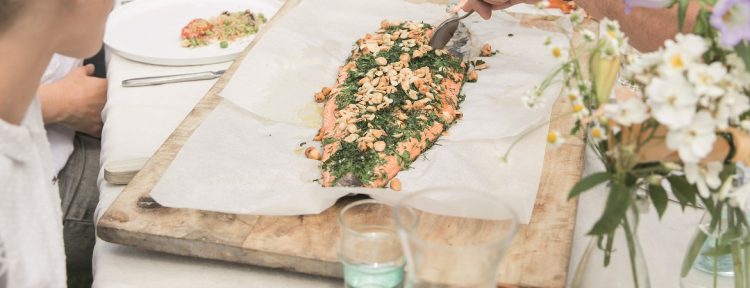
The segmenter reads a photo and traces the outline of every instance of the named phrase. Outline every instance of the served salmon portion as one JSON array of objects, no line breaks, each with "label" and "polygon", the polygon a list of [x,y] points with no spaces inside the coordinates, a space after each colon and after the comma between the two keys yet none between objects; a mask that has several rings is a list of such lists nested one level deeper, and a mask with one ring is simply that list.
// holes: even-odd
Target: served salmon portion
[{"label": "served salmon portion", "polygon": [[405,169],[421,154],[428,150],[454,121],[460,117],[459,105],[463,98],[460,94],[466,72],[466,64],[443,49],[434,50],[428,44],[433,29],[430,25],[416,22],[393,22],[383,21],[379,30],[373,34],[368,34],[357,41],[351,56],[344,65],[339,68],[339,76],[333,87],[325,87],[315,95],[316,101],[323,103],[323,123],[316,140],[322,141],[323,151],[321,158],[322,186],[385,187],[399,172]]}]

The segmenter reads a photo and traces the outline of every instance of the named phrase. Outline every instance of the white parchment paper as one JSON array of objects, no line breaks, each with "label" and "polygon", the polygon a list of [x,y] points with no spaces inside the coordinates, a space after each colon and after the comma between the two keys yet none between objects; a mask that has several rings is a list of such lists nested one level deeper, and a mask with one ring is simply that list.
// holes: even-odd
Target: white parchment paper
[{"label": "white parchment paper", "polygon": [[527,110],[520,99],[534,85],[540,82],[554,67],[554,61],[542,43],[550,35],[557,42],[564,42],[563,35],[521,26],[517,19],[498,11],[488,22],[475,15],[464,20],[472,35],[472,43],[477,48],[488,42],[501,53],[485,60],[491,68],[480,72],[478,83],[467,83],[463,90],[467,97],[461,108],[465,115],[430,150],[397,176],[403,182],[403,191],[395,192],[389,189],[323,188],[314,180],[320,177],[319,162],[305,159],[303,149],[320,143],[311,141],[321,123],[321,105],[314,103],[313,94],[336,81],[337,68],[349,55],[354,41],[363,35],[377,30],[381,20],[413,20],[436,23],[446,16],[444,5],[416,4],[398,0],[304,0],[269,30],[246,57],[232,79],[220,94],[225,99],[193,134],[151,194],[162,206],[200,209],[233,213],[267,215],[294,215],[319,213],[334,204],[337,199],[349,193],[366,193],[377,199],[392,202],[409,193],[436,187],[452,187],[459,198],[462,189],[480,190],[496,195],[513,207],[522,223],[528,223],[536,196],[545,150],[546,127],[532,133],[516,146],[510,164],[502,165],[498,158],[518,135],[548,118],[557,88],[550,89],[546,105],[535,110]]}]

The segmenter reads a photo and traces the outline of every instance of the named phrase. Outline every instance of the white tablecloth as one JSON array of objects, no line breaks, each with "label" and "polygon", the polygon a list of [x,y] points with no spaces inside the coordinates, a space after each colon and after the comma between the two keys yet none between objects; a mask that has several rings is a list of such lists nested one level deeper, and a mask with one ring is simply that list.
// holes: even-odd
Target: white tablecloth
[{"label": "white tablecloth", "polygon": [[[120,81],[128,78],[225,69],[230,63],[185,67],[162,67],[133,62],[111,54],[108,63],[109,90],[107,103],[103,112],[104,126],[102,134],[101,162],[103,166],[110,161],[151,156],[215,82],[215,80],[136,88],[121,88]],[[344,284],[341,280],[304,275],[280,270],[163,254],[105,242],[97,238],[94,254],[94,287],[340,287]],[[688,242],[692,236],[701,212],[689,209],[683,214],[675,203],[671,205],[660,224],[653,209],[642,218],[639,232],[650,273],[652,287],[678,287],[678,273]],[[583,194],[580,200],[569,275],[571,280],[577,264],[589,241],[585,234],[600,214],[606,193],[600,189]],[[106,184],[100,171],[99,184],[101,194],[96,216],[100,217],[125,186]],[[587,157],[585,173],[597,170],[601,167],[593,157]]]}]

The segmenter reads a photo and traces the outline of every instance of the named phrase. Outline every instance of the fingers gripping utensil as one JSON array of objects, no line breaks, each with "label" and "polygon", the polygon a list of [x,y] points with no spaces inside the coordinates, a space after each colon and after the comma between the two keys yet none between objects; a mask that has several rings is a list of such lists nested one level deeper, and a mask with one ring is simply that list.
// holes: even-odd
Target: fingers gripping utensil
[{"label": "fingers gripping utensil", "polygon": [[225,70],[221,70],[217,71],[210,71],[194,73],[181,74],[161,76],[136,78],[130,79],[122,81],[122,87],[136,87],[165,84],[181,82],[204,80],[208,80],[217,78],[224,74]]},{"label": "fingers gripping utensil", "polygon": [[460,23],[459,21],[473,14],[475,12],[473,11],[459,17],[458,15],[450,18],[446,20],[441,23],[435,28],[432,36],[428,44],[434,49],[441,49],[445,47],[451,39],[458,28]]}]

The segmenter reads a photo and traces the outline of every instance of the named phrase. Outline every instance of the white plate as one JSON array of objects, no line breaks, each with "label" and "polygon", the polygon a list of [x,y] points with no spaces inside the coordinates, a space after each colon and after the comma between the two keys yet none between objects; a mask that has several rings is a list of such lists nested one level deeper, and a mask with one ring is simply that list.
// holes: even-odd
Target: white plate
[{"label": "white plate", "polygon": [[277,11],[279,6],[275,1],[224,0],[141,0],[132,2],[114,10],[110,15],[108,20],[104,42],[112,51],[124,57],[135,61],[153,64],[175,66],[209,64],[230,61],[236,58],[255,36],[251,35],[240,40],[230,43],[227,48],[220,48],[217,42],[205,47],[187,48],[181,46],[180,30],[191,20],[197,18],[212,18],[224,11],[240,11],[248,9],[255,13],[263,13],[269,20]]}]

